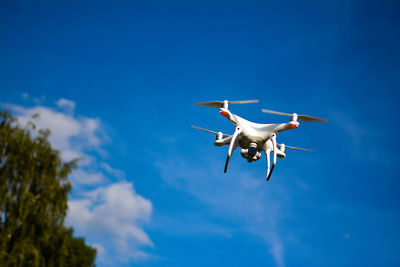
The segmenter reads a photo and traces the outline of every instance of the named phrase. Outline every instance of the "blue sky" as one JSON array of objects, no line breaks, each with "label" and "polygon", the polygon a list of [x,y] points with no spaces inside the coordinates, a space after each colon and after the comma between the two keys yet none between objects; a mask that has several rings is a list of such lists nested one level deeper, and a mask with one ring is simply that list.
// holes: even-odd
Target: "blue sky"
[{"label": "blue sky", "polygon": [[[74,187],[70,199],[70,210],[67,220],[87,242],[99,248],[97,266],[379,266],[399,266],[400,238],[399,182],[397,171],[399,142],[397,117],[399,113],[400,59],[399,3],[395,1],[229,1],[100,1],[83,3],[79,1],[1,1],[0,8],[0,100],[2,108],[8,108],[24,122],[35,112],[42,113],[37,125],[53,130],[52,142],[66,160],[78,155],[84,158],[79,168],[71,177]],[[278,142],[314,149],[313,153],[288,150],[286,159],[280,160],[269,183],[265,182],[265,159],[249,164],[235,151],[226,175],[223,171],[227,148],[213,147],[214,136],[190,128],[191,124],[232,134],[234,127],[214,109],[194,106],[194,101],[260,99],[260,104],[231,106],[231,111],[252,121],[263,123],[285,122],[287,118],[261,113],[261,108],[319,116],[329,118],[328,124],[301,124],[299,128],[279,135]]]}]

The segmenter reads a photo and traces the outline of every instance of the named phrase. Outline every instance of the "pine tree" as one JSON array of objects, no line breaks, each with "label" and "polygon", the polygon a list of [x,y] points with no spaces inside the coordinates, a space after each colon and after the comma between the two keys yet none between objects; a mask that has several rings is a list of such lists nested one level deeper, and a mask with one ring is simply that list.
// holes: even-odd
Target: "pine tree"
[{"label": "pine tree", "polygon": [[76,166],[77,160],[63,162],[58,151],[53,149],[48,140],[50,132],[46,130],[36,131],[34,123],[29,123],[29,129],[20,128],[8,111],[0,111],[0,246],[0,266],[93,266],[96,253],[95,249],[85,244],[83,239],[73,237],[73,230],[65,227],[64,222],[67,210],[67,201],[71,186],[68,176]]}]

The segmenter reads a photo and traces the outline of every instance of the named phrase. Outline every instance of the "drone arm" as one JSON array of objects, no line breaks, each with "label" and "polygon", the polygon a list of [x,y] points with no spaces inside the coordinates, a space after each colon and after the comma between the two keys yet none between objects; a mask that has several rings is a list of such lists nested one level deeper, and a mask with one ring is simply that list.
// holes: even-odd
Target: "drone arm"
[{"label": "drone arm", "polygon": [[228,108],[221,107],[219,111],[221,115],[231,121],[231,122],[235,127],[238,123],[238,120],[237,115],[233,114]]},{"label": "drone arm", "polygon": [[227,168],[229,163],[230,158],[234,150],[236,149],[237,145],[238,138],[241,131],[240,127],[236,127],[235,131],[233,135],[229,146],[228,153],[225,165],[224,172],[225,173],[227,172]]},{"label": "drone arm", "polygon": [[227,137],[226,137],[221,140],[218,140],[214,141],[214,145],[219,146],[230,145],[230,143],[232,139],[233,136],[232,135]]}]

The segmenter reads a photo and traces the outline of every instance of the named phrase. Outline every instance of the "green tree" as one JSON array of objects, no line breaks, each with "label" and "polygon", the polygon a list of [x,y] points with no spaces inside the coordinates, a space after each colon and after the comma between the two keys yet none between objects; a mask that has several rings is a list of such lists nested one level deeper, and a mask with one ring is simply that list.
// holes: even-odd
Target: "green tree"
[{"label": "green tree", "polygon": [[53,149],[48,140],[50,132],[46,130],[36,131],[34,123],[29,123],[29,128],[25,129],[18,126],[15,120],[8,111],[0,111],[0,246],[0,266],[93,266],[96,253],[95,249],[86,245],[83,238],[73,238],[73,230],[64,226],[64,221],[67,210],[67,201],[71,186],[68,176],[76,166],[77,160],[63,162],[58,151]]}]

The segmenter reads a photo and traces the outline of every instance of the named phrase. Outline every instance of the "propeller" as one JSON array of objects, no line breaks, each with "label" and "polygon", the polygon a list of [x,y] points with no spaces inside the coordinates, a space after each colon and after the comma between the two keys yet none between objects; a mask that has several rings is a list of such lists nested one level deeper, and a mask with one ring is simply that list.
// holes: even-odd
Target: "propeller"
[{"label": "propeller", "polygon": [[241,131],[240,127],[236,127],[236,128],[230,143],[227,157],[225,165],[224,172],[225,173],[227,172],[227,168],[229,163],[229,161],[233,152],[236,148],[237,146],[237,142],[239,135],[241,132]]},{"label": "propeller", "polygon": [[281,148],[281,150],[284,149],[288,148],[291,149],[303,151],[312,152],[314,152],[310,149],[300,148],[296,147],[288,146],[284,144],[277,144],[280,150]]},{"label": "propeller", "polygon": [[224,100],[226,101],[219,101],[201,102],[196,102],[195,105],[200,106],[206,106],[210,107],[219,108],[223,107],[228,108],[226,105],[233,104],[244,104],[253,103],[257,103],[260,101],[258,100],[250,100],[234,101],[230,101]]},{"label": "propeller", "polygon": [[[298,115],[298,119],[303,122],[327,122],[328,120],[324,118],[315,117],[307,115]],[[291,114],[287,113],[280,112],[271,110],[263,109],[262,108],[262,112],[267,113],[275,114],[280,115],[289,116],[291,117],[295,115],[296,113]]]},{"label": "propeller", "polygon": [[289,146],[285,146],[285,148],[287,148],[297,150],[310,152],[314,152],[310,149],[301,148]]},{"label": "propeller", "polygon": [[[207,132],[217,135],[218,135],[218,132],[213,131],[199,127],[198,126],[192,125],[192,129],[193,128]],[[222,137],[225,138],[231,136],[227,134],[222,134]]]}]

